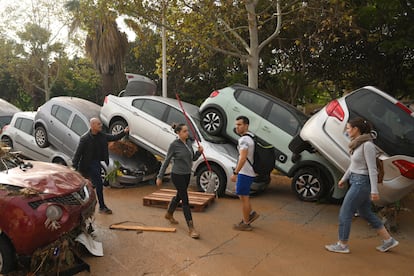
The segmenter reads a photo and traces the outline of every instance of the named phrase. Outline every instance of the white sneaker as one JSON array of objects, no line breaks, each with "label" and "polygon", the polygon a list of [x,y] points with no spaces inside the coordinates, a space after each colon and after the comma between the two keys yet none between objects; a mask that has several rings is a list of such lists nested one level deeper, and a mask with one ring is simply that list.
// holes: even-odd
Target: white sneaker
[{"label": "white sneaker", "polygon": [[342,253],[350,253],[349,246],[347,245],[343,245],[338,242],[336,244],[326,245],[325,246],[326,249],[331,252]]},{"label": "white sneaker", "polygon": [[376,247],[377,250],[381,252],[386,252],[392,248],[393,248],[399,245],[399,242],[393,238],[391,238],[391,241],[387,242],[385,241],[384,240],[382,245]]}]

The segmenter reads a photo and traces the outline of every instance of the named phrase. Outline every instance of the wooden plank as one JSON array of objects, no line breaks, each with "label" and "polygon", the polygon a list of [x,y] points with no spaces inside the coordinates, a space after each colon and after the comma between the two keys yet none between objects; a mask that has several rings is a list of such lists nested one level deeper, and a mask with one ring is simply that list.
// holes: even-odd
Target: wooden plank
[{"label": "wooden plank", "polygon": [[[143,200],[143,205],[148,206],[166,208],[171,200],[176,194],[176,190],[170,189],[161,189],[156,191],[151,194],[144,197]],[[189,204],[191,209],[195,212],[202,211],[209,205],[214,202],[215,198],[215,194],[209,194],[198,192],[194,192],[190,191],[188,192],[189,198]],[[181,202],[178,206],[178,209],[182,207]]]},{"label": "wooden plank", "polygon": [[147,226],[128,225],[114,224],[110,226],[110,229],[132,230],[150,231],[163,232],[175,232],[176,230],[176,228],[161,227]]}]

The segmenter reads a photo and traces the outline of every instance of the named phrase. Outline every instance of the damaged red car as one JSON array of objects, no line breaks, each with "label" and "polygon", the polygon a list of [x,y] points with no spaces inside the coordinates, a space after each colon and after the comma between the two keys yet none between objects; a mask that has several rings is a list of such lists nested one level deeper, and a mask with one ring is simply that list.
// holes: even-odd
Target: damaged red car
[{"label": "damaged red car", "polygon": [[0,274],[15,270],[20,257],[30,257],[38,248],[44,248],[66,235],[81,233],[87,227],[84,222],[94,214],[96,199],[91,183],[76,172],[67,167],[61,165],[34,161],[30,162],[7,158],[2,158],[6,153],[2,152],[0,156]]}]

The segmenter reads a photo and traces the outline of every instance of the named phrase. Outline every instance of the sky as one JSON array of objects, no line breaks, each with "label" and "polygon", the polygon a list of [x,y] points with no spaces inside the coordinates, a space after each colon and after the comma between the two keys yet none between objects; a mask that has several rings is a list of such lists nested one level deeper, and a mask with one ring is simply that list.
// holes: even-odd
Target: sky
[{"label": "sky", "polygon": [[[6,34],[2,34],[9,38],[16,39],[15,30],[21,30],[27,21],[27,14],[24,13],[30,11],[32,2],[37,4],[38,0],[0,0],[0,28],[6,29]],[[55,22],[52,22],[52,32],[59,33],[60,40],[67,41],[67,35],[68,31],[67,28],[63,28],[63,30],[59,31],[63,24],[56,17]],[[130,29],[126,25],[121,17],[117,19],[117,23],[121,31],[126,33],[129,41],[134,41],[136,37],[135,33]],[[8,7],[14,7],[15,12],[11,12],[5,9]]]}]

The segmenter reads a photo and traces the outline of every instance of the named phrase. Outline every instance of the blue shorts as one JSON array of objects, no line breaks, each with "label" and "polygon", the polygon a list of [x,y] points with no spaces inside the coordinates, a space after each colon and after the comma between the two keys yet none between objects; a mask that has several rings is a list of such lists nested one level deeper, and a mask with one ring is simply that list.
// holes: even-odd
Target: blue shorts
[{"label": "blue shorts", "polygon": [[238,174],[237,178],[236,187],[236,194],[239,195],[246,196],[250,195],[250,188],[252,184],[255,177],[249,176],[242,174]]}]

